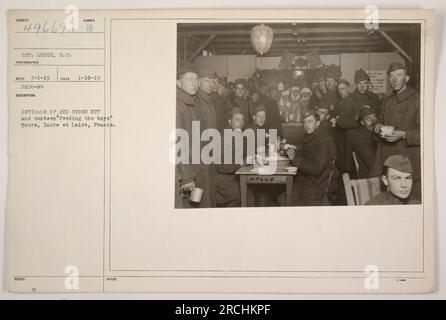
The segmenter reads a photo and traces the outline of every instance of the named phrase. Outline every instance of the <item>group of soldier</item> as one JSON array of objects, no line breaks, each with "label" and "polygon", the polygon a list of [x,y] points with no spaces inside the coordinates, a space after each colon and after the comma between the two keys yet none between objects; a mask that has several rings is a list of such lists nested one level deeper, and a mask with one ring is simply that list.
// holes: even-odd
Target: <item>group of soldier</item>
[{"label": "group of soldier", "polygon": [[[330,72],[320,77],[311,89],[292,86],[287,90],[269,90],[263,87],[258,88],[252,79],[240,79],[231,84],[211,70],[196,70],[194,66],[187,65],[180,68],[177,74],[177,128],[192,133],[192,121],[200,121],[200,130],[215,129],[221,131],[225,129],[237,130],[252,129],[276,130],[278,136],[283,138],[282,121],[290,119],[302,123],[305,133],[302,143],[297,149],[289,148],[286,153],[292,164],[298,168],[293,191],[293,206],[346,205],[342,174],[347,173],[354,179],[381,177],[384,190],[368,204],[397,204],[418,203],[421,199],[420,105],[419,93],[409,86],[409,75],[406,66],[395,61],[388,67],[388,80],[393,92],[382,100],[371,91],[369,75],[361,68],[354,73],[355,90],[350,92],[350,83]],[[196,164],[180,164],[176,165],[176,208],[240,206],[240,190],[238,177],[235,173],[240,167],[240,163]],[[197,187],[205,191],[200,203],[192,203],[187,196]],[[275,198],[271,200],[276,205],[282,205],[283,194],[272,189]],[[251,205],[258,205],[257,193],[262,190],[250,189]]]}]

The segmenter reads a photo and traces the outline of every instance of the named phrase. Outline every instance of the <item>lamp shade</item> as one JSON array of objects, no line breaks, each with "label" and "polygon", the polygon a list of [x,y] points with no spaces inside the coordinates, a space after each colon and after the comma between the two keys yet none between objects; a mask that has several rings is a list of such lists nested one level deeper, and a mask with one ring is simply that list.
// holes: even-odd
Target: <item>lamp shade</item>
[{"label": "lamp shade", "polygon": [[261,55],[262,55],[268,52],[271,47],[274,33],[272,28],[263,24],[259,24],[261,25],[254,26],[251,30],[251,42],[254,49]]}]

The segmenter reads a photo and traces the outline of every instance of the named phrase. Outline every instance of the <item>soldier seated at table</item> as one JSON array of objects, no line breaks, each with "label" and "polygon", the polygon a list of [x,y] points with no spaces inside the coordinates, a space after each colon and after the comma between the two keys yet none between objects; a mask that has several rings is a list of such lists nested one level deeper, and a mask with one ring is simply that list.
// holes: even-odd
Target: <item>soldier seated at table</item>
[{"label": "soldier seated at table", "polygon": [[[261,103],[256,105],[253,109],[252,123],[249,129],[254,130],[255,140],[255,149],[257,154],[266,155],[269,142],[272,131],[266,124],[267,118],[266,109],[264,105]],[[259,130],[264,130],[264,139],[262,139],[263,135]],[[278,137],[277,130],[274,128],[276,130],[275,134],[276,138]]]},{"label": "soldier seated at table", "polygon": [[316,110],[309,110],[304,115],[304,124],[305,136],[303,142],[302,149],[297,152],[293,149],[288,149],[287,154],[291,161],[292,165],[298,167],[298,172],[293,185],[293,205],[302,206],[311,206],[328,205],[327,192],[329,183],[334,171],[334,161],[336,157],[336,148],[332,137],[326,132],[320,129],[320,120],[319,115]]},{"label": "soldier seated at table", "polygon": [[254,129],[266,129],[265,123],[266,121],[266,109],[263,104],[257,104],[253,109],[252,123],[251,128]]},{"label": "soldier seated at table", "polygon": [[316,106],[315,110],[316,110],[319,116],[320,122],[320,127],[319,125],[320,130],[325,132],[333,137],[334,131],[333,122],[332,124],[331,117],[329,107],[329,106],[325,104],[320,104],[322,105]]},{"label": "soldier seated at table", "polygon": [[[216,169],[217,173],[215,181],[216,183],[216,201],[217,207],[241,207],[241,200],[240,184],[239,177],[234,173],[240,168],[242,164],[236,157],[237,151],[240,152],[241,160],[243,160],[246,156],[246,142],[244,139],[242,146],[243,150],[236,150],[237,145],[235,141],[236,138],[231,138],[232,149],[232,158],[230,162],[225,161],[224,144],[222,144],[222,163],[216,165]],[[235,106],[230,112],[226,127],[225,129],[233,130],[233,132],[238,131],[242,138],[242,133],[245,123],[243,111],[239,108]],[[248,191],[247,200],[249,206],[253,206],[253,193]]]},{"label": "soldier seated at table", "polygon": [[[274,139],[278,139],[277,128],[270,128],[266,125],[267,117],[267,112],[265,106],[261,103],[254,106],[253,112],[252,123],[250,129],[254,130],[255,142],[255,149],[256,155],[260,155],[262,157],[266,157],[269,152],[269,144],[275,142]],[[276,185],[262,185],[251,185],[248,190],[252,191],[255,195],[255,204],[257,207],[276,206],[278,205],[277,197],[282,193],[282,189]],[[258,131],[260,130],[264,130],[264,134]],[[274,135],[272,130],[276,130]],[[254,155],[248,155],[251,157]]]},{"label": "soldier seated at table", "polygon": [[392,155],[385,160],[383,167],[383,174],[380,178],[387,189],[376,196],[366,203],[366,205],[394,205],[417,204],[421,203],[419,200],[411,199],[411,194],[413,183],[413,168],[410,159],[406,156],[400,154],[396,155]]}]

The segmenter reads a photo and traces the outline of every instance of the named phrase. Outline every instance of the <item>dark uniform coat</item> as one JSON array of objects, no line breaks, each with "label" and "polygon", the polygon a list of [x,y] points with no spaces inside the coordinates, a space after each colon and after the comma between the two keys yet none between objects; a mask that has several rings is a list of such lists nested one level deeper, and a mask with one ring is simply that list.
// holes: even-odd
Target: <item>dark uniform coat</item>
[{"label": "dark uniform coat", "polygon": [[345,147],[346,143],[346,137],[350,131],[359,127],[358,116],[360,109],[359,103],[350,96],[349,94],[346,98],[341,98],[335,106],[334,114],[339,118],[336,123],[335,134],[335,142],[337,150],[337,164],[338,168],[341,173],[345,172],[346,162],[352,161],[352,152],[347,153],[347,151]]},{"label": "dark uniform coat", "polygon": [[201,126],[202,130],[209,129],[207,128],[212,128],[216,129],[217,127],[217,121],[215,107],[212,102],[212,96],[207,94],[203,91],[199,90],[197,94],[200,103],[199,103],[201,118]]},{"label": "dark uniform coat", "polygon": [[380,193],[376,196],[364,204],[367,205],[397,205],[414,204],[418,204],[422,203],[418,200],[414,199],[413,200],[409,199],[403,200],[396,197],[389,192],[385,191]]},{"label": "dark uniform coat", "polygon": [[383,139],[379,140],[375,161],[374,170],[374,175],[379,177],[382,173],[382,167],[385,160],[390,156],[396,154],[406,155],[410,158],[414,171],[413,175],[414,183],[412,194],[416,199],[421,199],[421,166],[420,143],[420,97],[418,92],[407,85],[406,89],[399,93],[394,93],[386,98],[383,102],[379,119],[384,125],[394,126],[396,130],[401,130],[406,132],[406,138],[392,143],[388,142]]},{"label": "dark uniform coat", "polygon": [[339,100],[335,107],[335,115],[338,116],[338,120],[336,126],[344,131],[354,129],[359,127],[358,117],[360,109],[359,103],[350,95]]},{"label": "dark uniform coat", "polygon": [[225,98],[215,93],[211,95],[211,101],[215,108],[217,129],[221,131],[226,128],[231,110],[231,105],[229,101]]},{"label": "dark uniform coat", "polygon": [[[199,108],[201,120],[201,130],[203,131],[207,129],[218,129],[217,124],[217,118],[214,104],[212,102],[212,95],[207,94],[200,89],[197,94],[199,101]],[[211,199],[212,207],[215,207],[215,179],[216,173],[214,164],[203,165],[203,171],[207,171],[207,175],[209,180],[209,184],[211,193]],[[210,142],[206,142],[206,141],[202,143],[202,147]]]},{"label": "dark uniform coat", "polygon": [[363,179],[372,177],[372,171],[374,163],[378,141],[373,132],[366,129],[366,128],[362,126],[358,128],[350,131],[346,136],[346,154],[351,154],[354,150],[358,163],[358,172],[356,172],[356,167],[352,157],[346,158],[345,166],[347,171],[352,179],[357,178]]},{"label": "dark uniform coat", "polygon": [[296,155],[292,162],[293,165],[298,167],[298,172],[293,189],[293,201],[294,205],[313,206],[323,205],[325,200],[325,194],[328,187],[329,178],[332,174],[333,169],[333,161],[336,156],[336,150],[335,145],[331,136],[318,128],[311,134],[305,136],[302,149],[296,153]]},{"label": "dark uniform coat", "polygon": [[[217,207],[241,207],[240,178],[235,173],[241,166],[240,162],[237,165],[236,160],[235,139],[232,139],[232,163],[224,163],[224,148],[222,144],[222,157],[221,164],[216,164],[216,203]],[[243,159],[246,155],[246,141],[244,141],[243,146]],[[231,129],[228,124],[224,129]]]},{"label": "dark uniform coat", "polygon": [[334,107],[338,102],[340,98],[338,93],[335,91],[329,90],[326,94],[322,95],[322,96],[319,102],[319,105],[328,106],[330,106],[330,111],[333,111]]},{"label": "dark uniform coat", "polygon": [[[270,97],[261,94],[258,103],[262,103],[264,106],[266,110],[266,116],[265,127],[269,129],[276,129],[277,131],[277,136],[279,137],[283,137],[282,119],[281,118],[278,106],[276,100]],[[251,118],[252,120],[252,115]]]},{"label": "dark uniform coat", "polygon": [[232,103],[236,106],[240,108],[243,113],[245,121],[245,126],[247,126],[253,121],[250,112],[250,105],[248,100],[243,98],[237,97],[239,96],[234,95],[233,98]]},{"label": "dark uniform coat", "polygon": [[380,97],[371,91],[368,91],[364,94],[360,94],[356,89],[351,95],[359,104],[360,107],[365,106],[370,106],[375,108],[377,116],[380,113],[381,103]]},{"label": "dark uniform coat", "polygon": [[183,185],[194,181],[196,186],[204,190],[201,202],[198,207],[211,207],[213,204],[213,197],[208,170],[203,170],[207,167],[201,164],[192,164],[191,154],[192,140],[192,121],[201,121],[200,107],[200,103],[197,96],[191,96],[181,89],[177,87],[176,108],[176,129],[184,129],[189,135],[189,164],[177,164],[175,174],[175,208],[188,208],[196,206],[190,202],[188,195],[182,194],[179,188]]},{"label": "dark uniform coat", "polygon": [[317,98],[313,95],[311,95],[308,102],[308,107],[309,109],[313,109],[317,107],[319,104],[319,102]]}]

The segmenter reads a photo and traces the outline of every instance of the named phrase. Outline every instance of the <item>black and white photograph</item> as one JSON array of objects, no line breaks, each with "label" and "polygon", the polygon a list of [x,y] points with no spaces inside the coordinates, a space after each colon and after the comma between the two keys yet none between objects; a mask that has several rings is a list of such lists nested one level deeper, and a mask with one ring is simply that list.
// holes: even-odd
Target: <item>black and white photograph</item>
[{"label": "black and white photograph", "polygon": [[[60,293],[179,294],[278,294],[436,294],[437,272],[442,269],[437,263],[437,215],[437,183],[443,183],[437,154],[443,152],[441,136],[434,129],[442,124],[443,101],[439,100],[443,63],[435,57],[441,26],[436,24],[437,11],[431,9],[395,10],[371,6],[357,9],[250,9],[106,10],[67,6],[66,10],[10,10],[7,15],[6,71],[8,124],[7,239],[7,272],[4,277],[10,294]],[[180,317],[191,315],[191,304],[179,304],[176,313]]]},{"label": "black and white photograph", "polygon": [[291,21],[276,23],[178,23],[177,28],[177,78],[176,109],[177,151],[175,185],[175,208],[314,206],[409,205],[422,203],[422,191],[420,121],[420,92],[421,28],[419,23],[390,23],[380,22],[379,26],[365,23],[304,23]]}]

